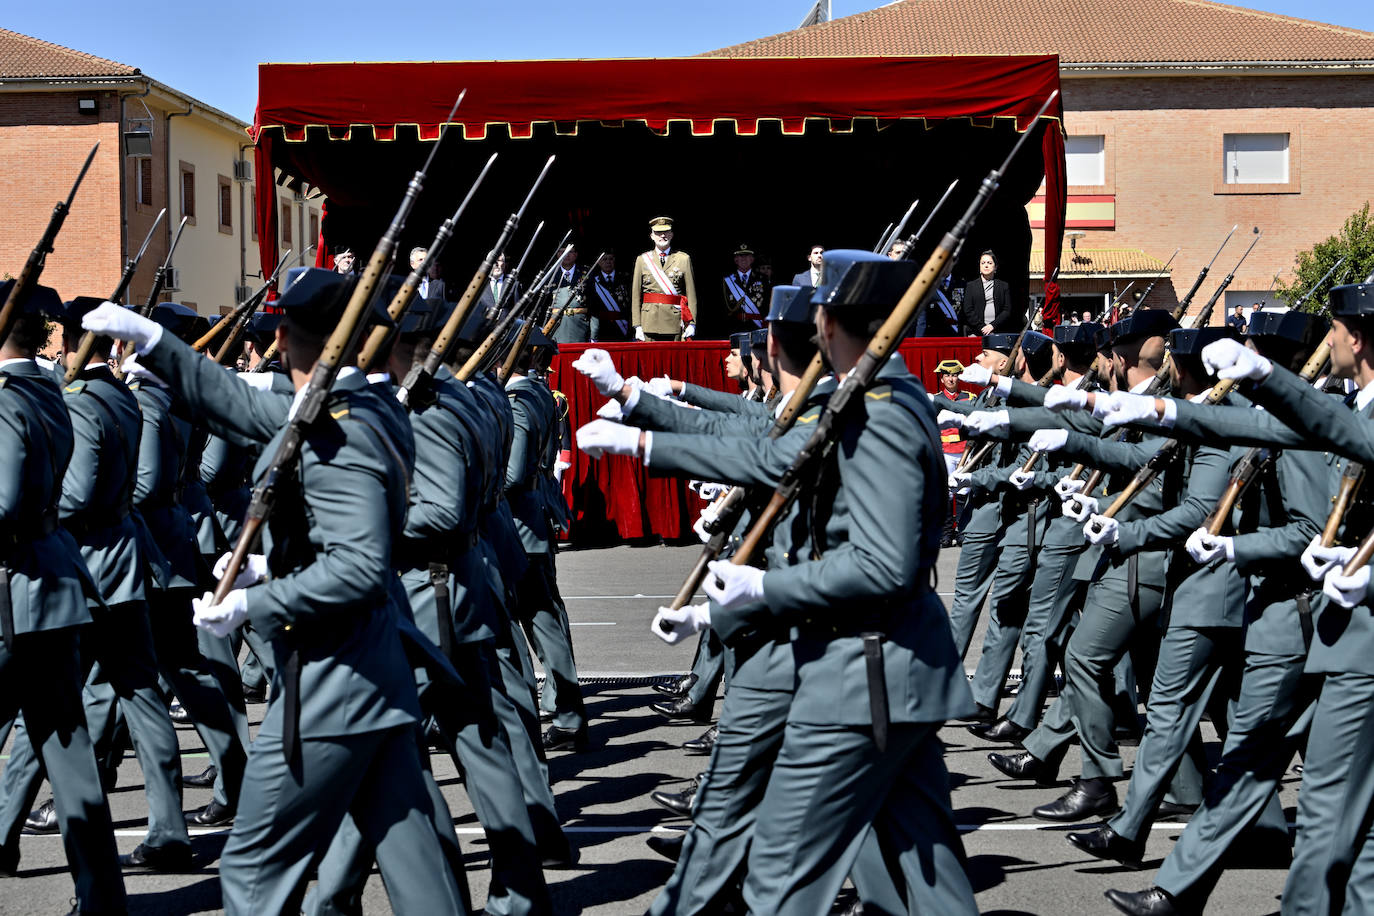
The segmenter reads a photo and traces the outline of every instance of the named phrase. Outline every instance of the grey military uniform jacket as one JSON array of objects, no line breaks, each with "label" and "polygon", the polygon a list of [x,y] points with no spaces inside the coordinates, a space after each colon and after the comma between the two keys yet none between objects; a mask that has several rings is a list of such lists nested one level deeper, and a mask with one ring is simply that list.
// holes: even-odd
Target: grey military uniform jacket
[{"label": "grey military uniform jacket", "polygon": [[555,406],[546,386],[530,378],[518,378],[507,383],[506,390],[511,406],[514,423],[511,449],[507,464],[505,483],[506,495],[526,554],[548,553],[554,548],[554,534],[550,519],[550,509],[544,489],[544,468],[556,424]]},{"label": "grey military uniform jacket", "polygon": [[137,399],[143,418],[138,458],[138,474],[133,500],[140,525],[141,546],[149,560],[153,587],[162,590],[192,588],[201,584],[199,552],[191,516],[179,502],[183,468],[192,427],[185,416],[173,412],[173,399],[170,392],[146,380],[136,379],[129,386]]}]

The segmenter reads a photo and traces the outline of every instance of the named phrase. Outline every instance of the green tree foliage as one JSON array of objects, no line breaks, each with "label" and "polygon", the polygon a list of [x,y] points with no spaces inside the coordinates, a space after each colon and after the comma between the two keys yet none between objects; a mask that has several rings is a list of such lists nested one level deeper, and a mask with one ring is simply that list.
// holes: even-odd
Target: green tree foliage
[{"label": "green tree foliage", "polygon": [[[1327,294],[1332,286],[1363,281],[1374,269],[1374,223],[1370,203],[1366,202],[1362,208],[1348,217],[1339,233],[1316,244],[1311,250],[1300,252],[1296,258],[1295,281],[1291,286],[1280,283],[1276,294],[1291,306],[1313,293],[1302,306],[1302,310],[1315,312],[1325,309]],[[1322,279],[1342,256],[1347,258],[1344,264],[1322,284]]]}]

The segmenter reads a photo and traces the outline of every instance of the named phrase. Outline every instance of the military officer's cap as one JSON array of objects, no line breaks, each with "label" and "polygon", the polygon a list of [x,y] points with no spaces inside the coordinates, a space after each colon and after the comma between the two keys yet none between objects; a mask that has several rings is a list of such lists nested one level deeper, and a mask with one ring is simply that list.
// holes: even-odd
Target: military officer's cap
[{"label": "military officer's cap", "polygon": [[434,320],[436,312],[431,301],[416,297],[410,304],[398,324],[398,331],[401,335],[414,336],[426,333],[434,329]]},{"label": "military officer's cap", "polygon": [[1290,310],[1283,312],[1261,310],[1248,317],[1246,336],[1253,338],[1282,338],[1299,344],[1306,348],[1314,346],[1329,332],[1330,322],[1325,317],[1315,314]]},{"label": "military officer's cap", "polygon": [[1331,313],[1334,317],[1358,317],[1374,315],[1374,282],[1367,280],[1362,283],[1337,286],[1330,289],[1329,298]]},{"label": "military officer's cap", "polygon": [[1018,336],[1017,334],[999,332],[983,336],[981,345],[982,349],[1006,354],[1010,354],[1015,347]]},{"label": "military officer's cap", "polygon": [[950,374],[957,375],[963,372],[965,366],[956,359],[951,359],[942,360],[936,365],[934,370],[936,374]]},{"label": "military officer's cap", "polygon": [[[343,315],[352,292],[358,280],[357,276],[319,268],[304,267],[288,270],[286,290],[276,302],[293,324],[322,337],[331,333]],[[386,313],[386,303],[374,295],[371,304],[371,313],[364,317],[366,323],[394,327],[394,323]]]},{"label": "military officer's cap", "polygon": [[1229,326],[1194,328],[1177,328],[1168,334],[1168,348],[1175,358],[1191,358],[1200,359],[1203,348],[1211,343],[1224,339],[1240,340],[1240,335],[1236,330]]},{"label": "military officer's cap", "polygon": [[860,250],[839,249],[825,252],[822,282],[813,293],[812,300],[816,305],[829,309],[859,306],[879,306],[891,308],[909,288],[918,270],[918,265],[909,261],[894,261],[881,254]]},{"label": "military officer's cap", "polygon": [[1162,309],[1139,309],[1129,317],[1117,322],[1111,326],[1111,343],[1115,346],[1144,340],[1153,337],[1165,337],[1180,326],[1170,312]]},{"label": "military officer's cap", "polygon": [[78,296],[64,303],[62,307],[61,319],[64,325],[70,328],[79,329],[82,317],[106,301],[103,297],[89,296]]},{"label": "military officer's cap", "polygon": [[752,256],[756,254],[747,244],[741,243],[733,253],[733,256],[738,256],[747,255]]},{"label": "military officer's cap", "polygon": [[757,353],[761,354],[765,353],[767,349],[768,333],[767,329],[757,329],[749,333],[751,353]]},{"label": "military officer's cap", "polygon": [[[64,316],[65,310],[60,295],[52,288],[40,285],[35,285],[28,296],[18,306],[20,314],[42,314],[59,318]],[[0,303],[6,301],[16,280],[12,278],[0,283]],[[100,298],[97,303],[106,301]]]},{"label": "military officer's cap", "polygon": [[661,216],[650,219],[650,227],[651,231],[671,231],[673,228],[673,221],[671,217]]},{"label": "military officer's cap", "polygon": [[748,340],[749,336],[748,332],[732,333],[729,338],[730,349],[737,350],[742,354],[748,351]]},{"label": "military officer's cap", "polygon": [[155,321],[178,338],[184,339],[190,335],[199,317],[197,312],[188,306],[179,303],[169,302],[156,304],[150,316]]},{"label": "military officer's cap", "polygon": [[276,329],[280,323],[282,315],[278,312],[269,313],[265,312],[259,312],[253,316],[249,323],[249,330],[260,343],[267,343],[274,337]]},{"label": "military officer's cap", "polygon": [[772,288],[770,306],[767,316],[768,322],[789,322],[799,324],[813,324],[815,307],[812,301],[813,288],[806,286],[779,285]]}]

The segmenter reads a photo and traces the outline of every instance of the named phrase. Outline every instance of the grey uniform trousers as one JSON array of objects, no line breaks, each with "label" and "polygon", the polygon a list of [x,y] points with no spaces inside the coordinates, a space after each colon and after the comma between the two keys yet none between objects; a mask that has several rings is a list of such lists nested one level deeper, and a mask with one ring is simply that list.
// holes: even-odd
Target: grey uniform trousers
[{"label": "grey uniform trousers", "polygon": [[[55,807],[77,900],[82,913],[123,913],[127,906],[108,804],[99,777],[81,703],[81,676],[77,628],[64,628],[16,635],[13,648],[0,639],[0,734],[7,734],[21,711],[31,740],[53,785]],[[11,870],[18,866],[22,816],[0,840],[0,864]]]},{"label": "grey uniform trousers", "polygon": [[[1312,718],[1297,809],[1297,834],[1293,859],[1283,894],[1281,912],[1285,915],[1337,913],[1365,914],[1374,912],[1374,843],[1369,842],[1371,804],[1374,800],[1374,676],[1355,673],[1330,673],[1325,676]],[[1367,608],[1357,607],[1353,613],[1369,613]]]},{"label": "grey uniform trousers", "polygon": [[1024,728],[1032,729],[1038,724],[1056,666],[1061,662],[1071,619],[1081,610],[1086,584],[1074,580],[1073,572],[1084,545],[1047,544],[1037,556],[1026,616],[1021,635],[1022,683],[1006,714],[1007,719]]},{"label": "grey uniform trousers", "polygon": [[[107,739],[114,731],[114,717],[122,709],[144,779],[144,790],[149,809],[148,829],[144,842],[149,848],[190,843],[182,806],[180,745],[160,692],[146,605],[142,602],[131,602],[96,611],[88,637],[81,640],[82,667],[87,673],[83,702],[87,732],[96,739]],[[15,740],[0,785],[0,835],[8,835],[17,822],[21,827],[36,799],[45,773],[28,737],[22,717],[14,731]],[[102,761],[108,757],[107,740],[92,740],[96,759]]]},{"label": "grey uniform trousers", "polygon": [[697,675],[697,680],[687,692],[686,697],[695,706],[707,701],[713,705],[725,672],[725,648],[713,629],[708,627],[701,632],[690,672]]},{"label": "grey uniform trousers", "polygon": [[981,609],[990,589],[1001,543],[1000,507],[993,501],[975,509],[962,536],[963,540],[955,576],[955,593],[949,614],[954,643],[962,656],[967,654]]},{"label": "grey uniform trousers", "polygon": [[1005,529],[989,595],[989,624],[983,640],[982,650],[971,684],[974,700],[981,705],[995,710],[1003,686],[1010,669],[1028,612],[1029,588],[1036,569],[1036,559],[1045,535],[1047,520],[1047,505],[1041,500]]},{"label": "grey uniform trousers", "polygon": [[259,733],[252,746],[236,820],[221,858],[220,871],[224,907],[227,914],[299,912],[307,874],[311,861],[332,841],[347,813],[366,844],[374,850],[394,913],[468,913],[468,903],[436,830],[436,821],[451,820],[448,810],[438,811],[421,766],[413,726],[406,726],[332,738],[300,738],[299,767],[288,766],[280,736]]},{"label": "grey uniform trousers", "polygon": [[[1304,674],[1305,656],[1247,653],[1239,694],[1234,707],[1221,759],[1205,793],[1203,804],[1193,816],[1160,869],[1154,881],[1190,909],[1202,911],[1221,874],[1219,864],[1231,845],[1259,819],[1261,823],[1283,823],[1284,815],[1275,790],[1297,751],[1302,737],[1292,727],[1317,693],[1318,676]],[[1283,824],[1283,841],[1287,842],[1287,826]]]},{"label": "grey uniform trousers", "polygon": [[567,613],[557,587],[552,557],[546,553],[528,554],[529,563],[516,588],[516,608],[514,616],[519,620],[533,649],[545,671],[545,681],[541,704],[544,710],[553,714],[553,722],[560,728],[577,731],[585,730],[587,723],[585,709],[578,680]]}]

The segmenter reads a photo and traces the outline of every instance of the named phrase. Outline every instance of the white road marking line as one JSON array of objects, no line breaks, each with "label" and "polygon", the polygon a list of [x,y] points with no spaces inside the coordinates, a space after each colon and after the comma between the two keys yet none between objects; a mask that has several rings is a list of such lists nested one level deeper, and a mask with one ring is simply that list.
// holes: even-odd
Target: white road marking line
[{"label": "white road marking line", "polygon": [[617,622],[570,622],[569,626],[616,626]]}]

